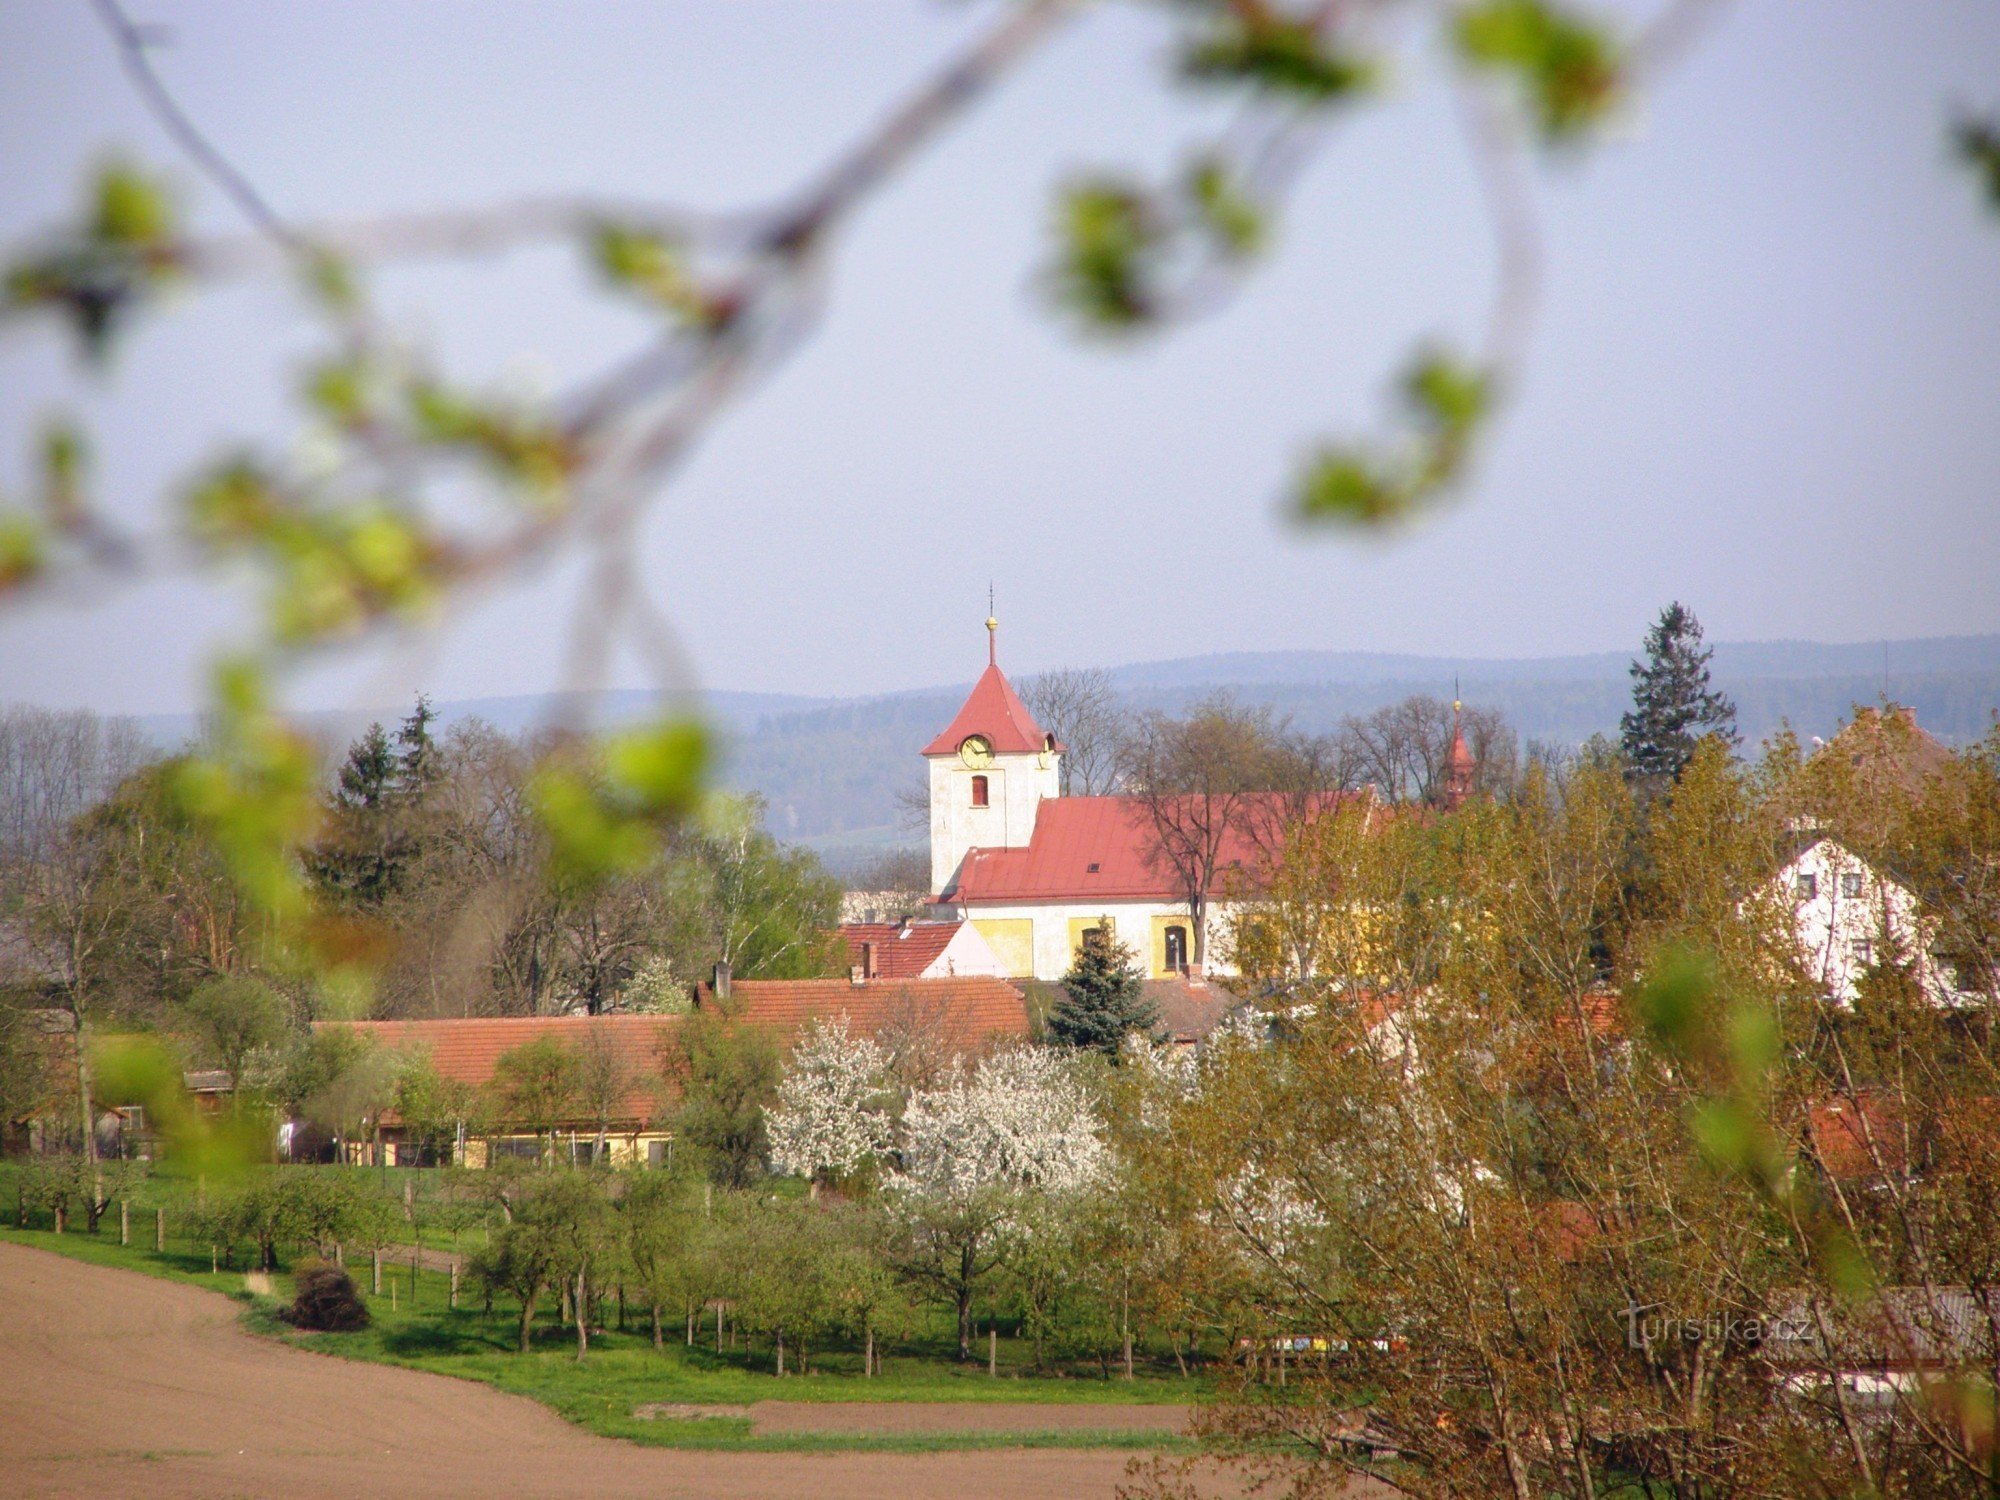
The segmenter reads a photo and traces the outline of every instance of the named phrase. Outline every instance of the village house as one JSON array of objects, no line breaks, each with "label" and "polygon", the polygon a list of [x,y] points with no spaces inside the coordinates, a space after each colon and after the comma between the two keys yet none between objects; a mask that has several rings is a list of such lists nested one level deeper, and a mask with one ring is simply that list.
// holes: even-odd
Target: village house
[{"label": "village house", "polygon": [[[674,1095],[666,1077],[683,1014],[623,1014],[314,1023],[317,1031],[343,1029],[379,1045],[390,1057],[424,1058],[440,1077],[466,1088],[480,1103],[457,1128],[448,1163],[481,1168],[502,1157],[542,1160],[550,1148],[578,1162],[602,1159],[615,1166],[663,1166],[671,1160]],[[693,988],[693,1008],[718,1012],[737,1024],[765,1029],[789,1046],[814,1020],[846,1019],[852,1030],[880,1041],[894,1057],[921,1058],[934,1068],[1031,1035],[1024,998],[1016,987],[992,976],[899,979],[731,980],[727,965],[718,965],[713,980]],[[587,1085],[570,1099],[561,1118],[533,1122],[496,1113],[494,1082],[501,1058],[525,1045],[551,1039],[576,1056]],[[384,1106],[342,1147],[341,1156],[358,1163],[412,1166],[445,1165],[389,1106]]]},{"label": "village house", "polygon": [[843,922],[838,930],[846,946],[850,972],[864,980],[887,979],[924,979],[966,977],[1008,977],[998,958],[975,925],[966,921],[920,921],[906,916],[894,922]]},{"label": "village house", "polygon": [[1799,834],[1796,851],[1781,867],[1772,881],[1773,892],[1788,908],[1800,963],[1825,999],[1846,1007],[1859,998],[1861,982],[1874,965],[1890,961],[1908,963],[1924,992],[1940,1003],[1951,1003],[1955,998],[1943,972],[1928,950],[1933,936],[1912,891],[1834,839],[1805,828]]}]

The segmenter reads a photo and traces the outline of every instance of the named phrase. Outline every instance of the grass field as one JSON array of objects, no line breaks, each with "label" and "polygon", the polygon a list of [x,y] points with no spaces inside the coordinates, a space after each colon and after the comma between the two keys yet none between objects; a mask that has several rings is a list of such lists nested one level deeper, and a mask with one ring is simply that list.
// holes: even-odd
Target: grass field
[{"label": "grass field", "polygon": [[[249,1291],[242,1267],[211,1272],[208,1247],[183,1240],[171,1231],[175,1206],[185,1201],[188,1185],[154,1178],[132,1196],[130,1246],[120,1246],[117,1208],[107,1214],[94,1237],[75,1227],[57,1236],[45,1219],[18,1228],[11,1176],[0,1171],[0,1239],[223,1292],[243,1303],[247,1328],[325,1355],[396,1365],[479,1382],[539,1401],[592,1432],[656,1446],[774,1452],[843,1451],[917,1452],[1014,1447],[1186,1448],[1189,1441],[1164,1432],[1061,1424],[1039,1431],[755,1433],[749,1409],[755,1402],[904,1402],[1176,1405],[1200,1400],[1205,1382],[1149,1373],[1128,1382],[1099,1372],[1034,1375],[1026,1341],[998,1339],[998,1378],[988,1374],[985,1360],[963,1365],[954,1358],[941,1321],[937,1336],[885,1348],[879,1375],[864,1378],[859,1350],[815,1349],[812,1374],[775,1377],[768,1340],[716,1353],[711,1322],[689,1348],[680,1321],[670,1322],[666,1349],[652,1348],[643,1309],[630,1307],[628,1330],[593,1333],[588,1358],[576,1361],[573,1330],[557,1327],[552,1298],[539,1318],[534,1350],[515,1353],[516,1308],[502,1300],[488,1314],[468,1286],[456,1311],[448,1306],[449,1278],[443,1271],[413,1271],[407,1260],[385,1264],[383,1294],[372,1296],[367,1263],[349,1264],[374,1319],[371,1328],[354,1334],[301,1334],[275,1315],[291,1294],[288,1274],[273,1274],[268,1296]],[[681,1420],[638,1419],[634,1410],[648,1403],[741,1411]],[[153,1208],[165,1204],[170,1232],[165,1251],[155,1251]]]}]

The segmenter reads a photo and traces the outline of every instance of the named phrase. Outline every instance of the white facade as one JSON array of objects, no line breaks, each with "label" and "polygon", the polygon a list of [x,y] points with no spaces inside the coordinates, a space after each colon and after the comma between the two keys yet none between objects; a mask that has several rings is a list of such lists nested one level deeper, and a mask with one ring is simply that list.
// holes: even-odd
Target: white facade
[{"label": "white facade", "polygon": [[[1060,795],[1060,752],[1047,750],[1032,754],[998,753],[975,765],[954,751],[927,757],[929,775],[931,875],[933,895],[945,890],[970,849],[1010,849],[1028,846],[1041,800]],[[978,804],[974,788],[982,777],[985,784],[985,804]]]},{"label": "white facade", "polygon": [[1914,963],[1919,984],[1935,998],[1948,999],[1928,950],[1930,937],[1922,921],[1915,896],[1897,881],[1875,870],[1857,855],[1830,838],[1820,838],[1786,864],[1774,879],[1775,894],[1789,907],[1799,961],[1827,999],[1849,1006],[1859,995],[1859,983],[1868,968],[1888,956],[1884,948],[1893,947],[1904,962]]},{"label": "white facade", "polygon": [[[970,923],[978,928],[1013,977],[1056,981],[1071,969],[1081,932],[1109,920],[1116,940],[1132,950],[1146,976],[1159,979],[1177,971],[1166,963],[1165,932],[1177,927],[1182,931],[1181,950],[1192,956],[1192,921],[1184,904],[1164,901],[1129,902],[1052,902],[1009,904],[981,903],[963,909]],[[1229,935],[1233,909],[1212,902],[1207,910],[1209,972],[1216,975],[1234,972],[1217,957]],[[1030,966],[1021,972],[1022,948],[1027,948]]]}]

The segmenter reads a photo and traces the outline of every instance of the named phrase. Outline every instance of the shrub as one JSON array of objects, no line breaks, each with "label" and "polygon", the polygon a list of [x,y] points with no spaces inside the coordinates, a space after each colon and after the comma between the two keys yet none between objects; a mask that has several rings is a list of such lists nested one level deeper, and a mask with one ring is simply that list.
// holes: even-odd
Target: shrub
[{"label": "shrub", "polygon": [[370,1315],[352,1279],[340,1267],[321,1261],[310,1261],[301,1265],[295,1276],[296,1295],[293,1303],[280,1314],[287,1321],[300,1328],[316,1331],[349,1332],[363,1329],[370,1323]]}]

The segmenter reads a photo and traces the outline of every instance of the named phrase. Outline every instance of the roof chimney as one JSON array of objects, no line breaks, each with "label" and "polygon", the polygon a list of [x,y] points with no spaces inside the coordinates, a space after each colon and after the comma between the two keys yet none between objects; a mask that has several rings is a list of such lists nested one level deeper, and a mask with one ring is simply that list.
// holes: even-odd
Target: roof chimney
[{"label": "roof chimney", "polygon": [[876,973],[876,955],[874,941],[865,941],[861,944],[860,955],[860,963],[854,967],[852,972],[855,983],[859,983],[865,980],[874,978]]},{"label": "roof chimney", "polygon": [[718,1000],[729,1000],[731,991],[731,965],[726,961],[721,961],[714,964],[712,983],[712,992]]},{"label": "roof chimney", "polygon": [[850,969],[850,982],[853,987],[859,988],[865,985],[864,965],[852,965]]}]

